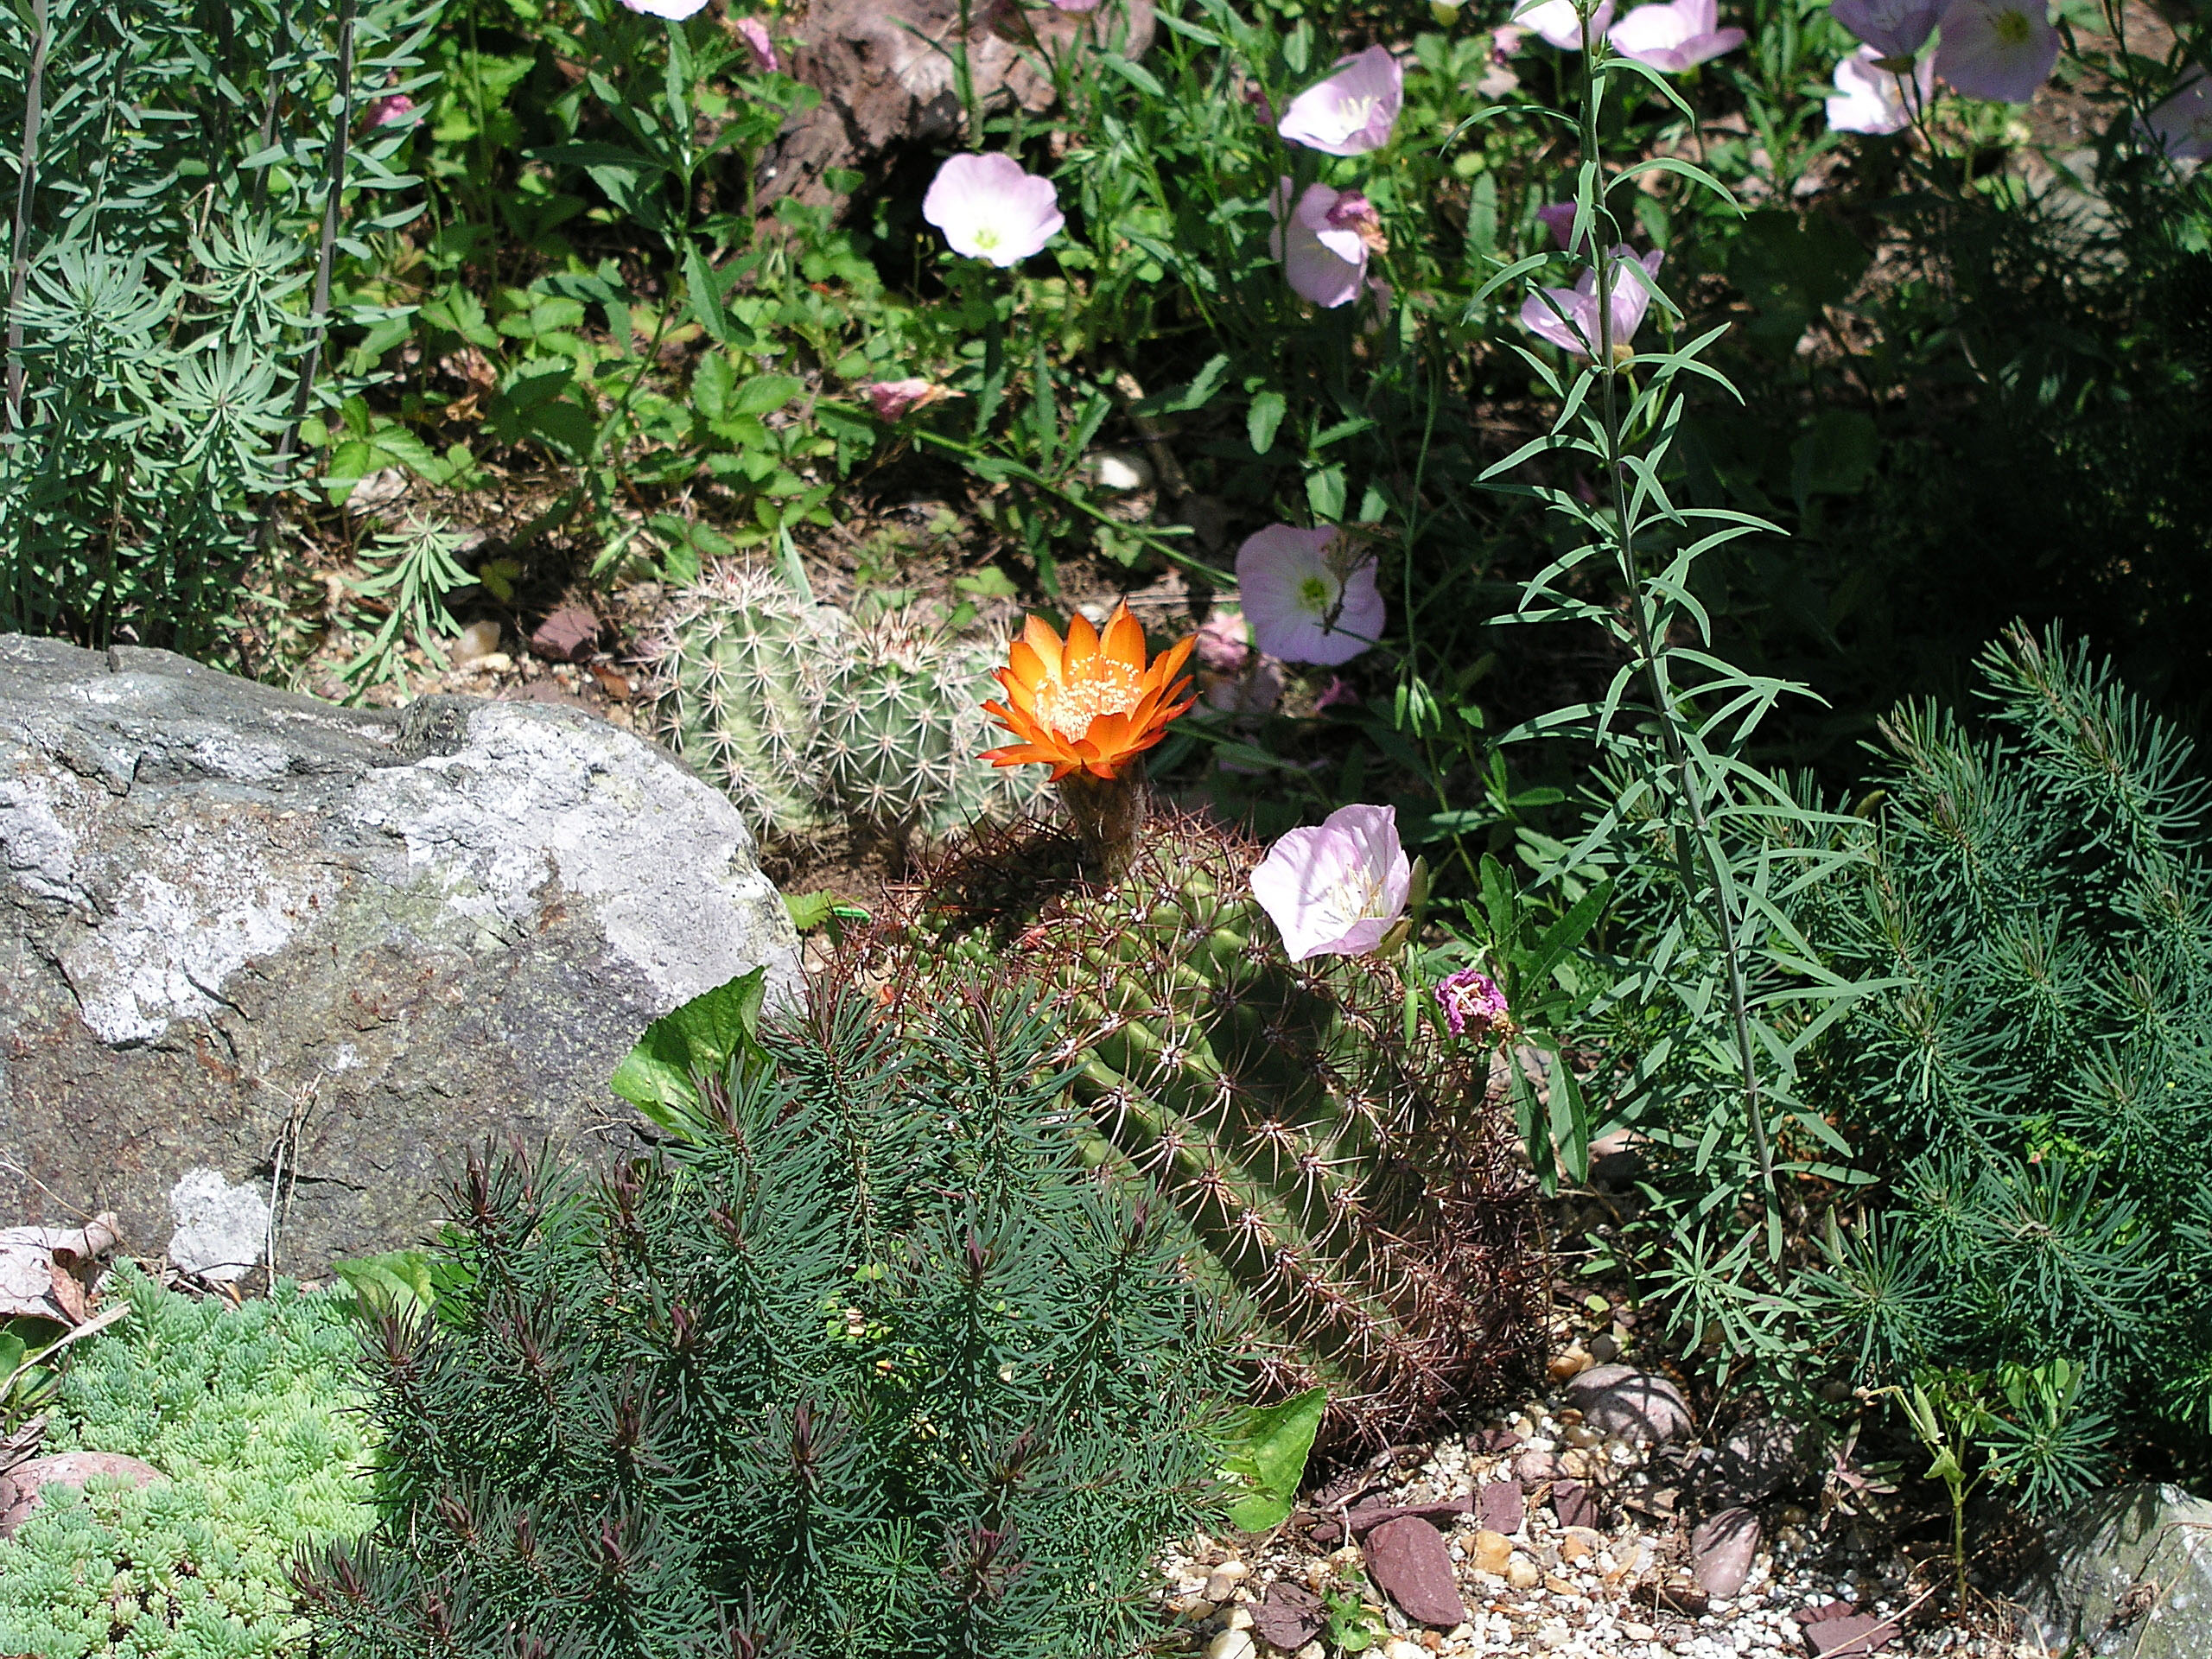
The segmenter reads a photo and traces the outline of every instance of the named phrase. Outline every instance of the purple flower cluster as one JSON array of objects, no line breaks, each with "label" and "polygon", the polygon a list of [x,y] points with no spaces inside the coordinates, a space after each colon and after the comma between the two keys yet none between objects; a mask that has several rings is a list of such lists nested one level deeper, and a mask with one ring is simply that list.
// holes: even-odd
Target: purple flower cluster
[{"label": "purple flower cluster", "polygon": [[1454,1037],[1471,1035],[1478,1040],[1504,1029],[1510,1023],[1510,1009],[1503,990],[1491,976],[1470,965],[1449,975],[1437,983],[1433,990],[1450,1031]]}]

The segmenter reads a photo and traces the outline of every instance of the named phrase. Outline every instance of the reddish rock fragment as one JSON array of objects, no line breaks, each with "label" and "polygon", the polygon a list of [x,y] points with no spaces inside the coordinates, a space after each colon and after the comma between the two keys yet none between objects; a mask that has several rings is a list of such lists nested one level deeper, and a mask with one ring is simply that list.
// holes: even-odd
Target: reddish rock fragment
[{"label": "reddish rock fragment", "polygon": [[1275,1648],[1292,1653],[1319,1637],[1327,1623],[1318,1594],[1294,1580],[1279,1580],[1268,1586],[1262,1599],[1250,1605],[1253,1631]]},{"label": "reddish rock fragment", "polygon": [[1559,1480],[1552,1487],[1552,1504],[1559,1524],[1561,1528],[1574,1527],[1599,1529],[1599,1510],[1595,1501],[1581,1481]]},{"label": "reddish rock fragment", "polygon": [[1522,1489],[1518,1480],[1508,1480],[1484,1484],[1478,1491],[1481,1527],[1509,1536],[1520,1529],[1525,1519],[1525,1501]]},{"label": "reddish rock fragment", "polygon": [[1450,1628],[1467,1620],[1467,1613],[1457,1586],[1453,1567],[1442,1534],[1427,1520],[1408,1514],[1389,1520],[1374,1529],[1363,1541],[1365,1560],[1370,1577],[1409,1619],[1440,1628]]},{"label": "reddish rock fragment", "polygon": [[590,655],[596,645],[600,631],[600,620],[589,608],[575,604],[564,604],[552,612],[531,635],[531,650],[538,657],[550,661],[575,662]]},{"label": "reddish rock fragment", "polygon": [[120,1477],[139,1488],[168,1478],[154,1465],[124,1454],[79,1451],[34,1459],[19,1464],[0,1478],[0,1539],[10,1538],[41,1504],[46,1489],[58,1485],[80,1490],[92,1479]]}]

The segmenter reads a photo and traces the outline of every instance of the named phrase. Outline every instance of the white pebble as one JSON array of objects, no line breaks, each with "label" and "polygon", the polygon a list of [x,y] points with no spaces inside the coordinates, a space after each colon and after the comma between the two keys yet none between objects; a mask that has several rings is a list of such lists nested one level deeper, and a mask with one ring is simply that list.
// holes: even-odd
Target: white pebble
[{"label": "white pebble", "polygon": [[1229,1630],[1217,1634],[1209,1643],[1205,1649],[1205,1659],[1255,1659],[1256,1647],[1253,1637],[1246,1630]]}]

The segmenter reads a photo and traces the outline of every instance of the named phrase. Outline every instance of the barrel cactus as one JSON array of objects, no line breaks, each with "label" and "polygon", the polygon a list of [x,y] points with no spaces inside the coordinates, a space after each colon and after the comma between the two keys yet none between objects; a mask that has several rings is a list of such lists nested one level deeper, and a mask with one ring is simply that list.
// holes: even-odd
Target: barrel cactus
[{"label": "barrel cactus", "polygon": [[980,758],[993,732],[981,703],[994,692],[997,649],[946,635],[913,607],[894,610],[862,625],[838,608],[804,600],[778,577],[728,566],[688,589],[672,620],[645,653],[659,683],[658,734],[703,776],[727,791],[764,837],[798,837],[843,818],[904,836],[946,837],[980,820],[1007,817],[1038,799],[1045,785],[1033,773],[1002,772]]},{"label": "barrel cactus", "polygon": [[982,820],[1007,817],[1039,800],[1045,782],[1033,772],[1002,771],[980,758],[994,731],[981,704],[998,690],[991,674],[1001,656],[996,647],[947,638],[908,610],[890,613],[859,631],[854,647],[830,677],[823,708],[817,751],[823,788],[837,810],[888,830],[941,838]]},{"label": "barrel cactus", "polygon": [[774,576],[731,566],[716,569],[684,592],[671,619],[646,654],[660,683],[657,731],[696,771],[730,795],[756,830],[765,835],[801,833],[823,821],[810,760],[820,734],[820,711],[830,676],[854,631],[848,617],[836,607],[813,604]]},{"label": "barrel cactus", "polygon": [[1529,1205],[1503,1110],[1489,1096],[1484,1051],[1459,1049],[1404,1014],[1408,990],[1394,963],[1372,957],[1324,957],[1294,964],[1247,885],[1261,847],[1202,818],[1162,812],[1141,834],[1127,867],[1110,881],[1078,874],[1075,842],[1060,831],[1027,823],[975,839],[932,867],[868,946],[899,995],[926,999],[970,957],[1046,984],[1080,1042],[1070,1086],[1090,1155],[1109,1173],[1157,1182],[1201,1242],[1195,1269],[1250,1311],[1245,1355],[1270,1395],[1327,1382],[1332,1402],[1324,1440],[1340,1452],[1408,1439],[1527,1374],[1541,1288]]}]

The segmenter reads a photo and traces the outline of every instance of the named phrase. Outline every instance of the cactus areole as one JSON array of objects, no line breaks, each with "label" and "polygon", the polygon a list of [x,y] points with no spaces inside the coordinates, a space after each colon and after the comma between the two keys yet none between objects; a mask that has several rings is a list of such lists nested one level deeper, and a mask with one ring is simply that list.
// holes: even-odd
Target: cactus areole
[{"label": "cactus areole", "polygon": [[1141,755],[1161,741],[1167,724],[1193,705],[1190,677],[1179,676],[1196,642],[1187,638],[1148,663],[1143,631],[1123,603],[1101,632],[1079,613],[1071,620],[1065,640],[1048,624],[1033,614],[1010,647],[1008,664],[995,674],[1007,696],[983,705],[997,723],[1020,741],[984,752],[984,758],[1001,767],[1033,764],[1048,765],[1082,838],[1088,862],[1113,876],[1126,868],[1146,818],[1147,800]]}]

